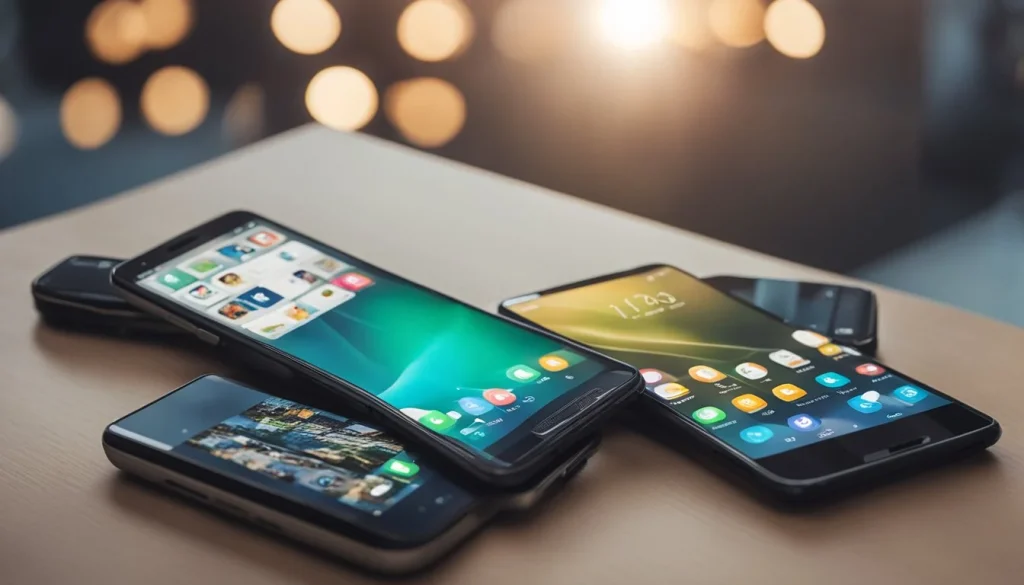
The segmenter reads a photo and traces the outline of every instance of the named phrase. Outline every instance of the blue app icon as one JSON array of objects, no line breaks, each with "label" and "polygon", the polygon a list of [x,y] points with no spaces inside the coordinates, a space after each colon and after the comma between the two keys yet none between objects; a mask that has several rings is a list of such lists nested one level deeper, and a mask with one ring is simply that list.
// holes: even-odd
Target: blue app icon
[{"label": "blue app icon", "polygon": [[478,416],[491,410],[495,407],[485,400],[474,397],[463,397],[458,400],[459,407],[467,413],[474,416]]},{"label": "blue app icon", "polygon": [[929,393],[923,389],[910,385],[904,385],[894,391],[893,396],[903,402],[913,405],[927,397]]},{"label": "blue app icon", "polygon": [[791,417],[787,420],[787,424],[792,428],[799,431],[812,431],[820,427],[821,421],[813,416],[806,414],[798,414]]},{"label": "blue app icon", "polygon": [[283,299],[282,296],[264,287],[256,287],[240,295],[238,298],[248,302],[261,308],[268,308],[274,305]]},{"label": "blue app icon", "polygon": [[227,257],[240,262],[244,261],[251,257],[255,252],[254,248],[245,244],[231,244],[218,249],[219,253]]},{"label": "blue app icon", "polygon": [[[882,405],[877,401],[877,396],[868,396],[869,392],[863,395],[857,396],[848,400],[847,403],[853,409],[863,413],[871,413],[879,411],[882,409]],[[873,400],[870,398],[876,398]]]},{"label": "blue app icon", "polygon": [[840,388],[850,383],[850,379],[835,372],[828,372],[815,377],[816,381],[823,386],[830,388]]},{"label": "blue app icon", "polygon": [[742,430],[740,433],[740,438],[749,443],[758,444],[766,442],[773,437],[773,432],[767,426],[757,425]]}]

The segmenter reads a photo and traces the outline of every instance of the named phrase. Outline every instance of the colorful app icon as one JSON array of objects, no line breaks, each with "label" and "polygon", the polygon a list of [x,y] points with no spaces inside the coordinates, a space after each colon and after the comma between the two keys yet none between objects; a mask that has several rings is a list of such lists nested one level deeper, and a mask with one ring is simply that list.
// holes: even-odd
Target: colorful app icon
[{"label": "colorful app icon", "polygon": [[583,357],[568,350],[563,349],[551,352],[547,355],[552,355],[561,358],[567,362],[569,367],[574,366],[584,361]]},{"label": "colorful app icon", "polygon": [[465,412],[474,416],[478,416],[487,412],[494,408],[490,402],[474,397],[463,397],[458,400],[459,407]]},{"label": "colorful app icon", "polygon": [[358,291],[371,285],[375,282],[368,277],[359,273],[351,272],[342,275],[332,280],[332,284],[351,291]]},{"label": "colorful app icon", "polygon": [[842,347],[832,343],[828,343],[819,347],[818,350],[822,355],[831,357],[843,353]]},{"label": "colorful app icon", "polygon": [[816,377],[815,380],[821,385],[830,388],[840,388],[850,383],[850,379],[844,376],[834,372],[827,372]]},{"label": "colorful app icon", "polygon": [[725,378],[726,376],[717,370],[708,366],[701,365],[691,367],[688,372],[691,378],[700,382],[711,383],[719,381]]},{"label": "colorful app icon", "polygon": [[542,357],[538,360],[541,367],[545,370],[553,372],[557,372],[565,369],[569,367],[569,362],[560,356],[549,354]]},{"label": "colorful app icon", "polygon": [[205,301],[216,295],[217,291],[204,284],[199,284],[188,291],[188,295],[199,301]]},{"label": "colorful app icon", "polygon": [[228,288],[237,288],[246,284],[243,278],[236,272],[227,272],[218,276],[215,281],[221,285]]},{"label": "colorful app icon", "polygon": [[418,419],[419,422],[428,428],[437,432],[441,432],[451,427],[455,424],[456,420],[442,412],[432,409]]},{"label": "colorful app icon", "polygon": [[735,371],[740,375],[751,380],[757,380],[765,377],[768,373],[766,368],[758,364],[751,362],[747,362],[736,366]]},{"label": "colorful app icon", "polygon": [[848,399],[847,404],[853,409],[863,413],[873,413],[881,410],[882,406],[878,401],[881,395],[876,391],[868,391],[861,395]]},{"label": "colorful app icon", "polygon": [[807,395],[806,391],[795,385],[786,383],[775,387],[772,391],[773,395],[782,400],[788,402],[795,401]]},{"label": "colorful app icon", "polygon": [[294,321],[304,321],[308,319],[313,315],[320,311],[315,307],[298,302],[288,303],[283,309],[282,314],[286,317]]},{"label": "colorful app icon", "polygon": [[829,338],[815,332],[807,330],[797,330],[792,333],[793,339],[806,346],[814,348],[820,347],[830,342]]},{"label": "colorful app icon", "polygon": [[928,392],[915,386],[909,385],[905,385],[898,388],[893,392],[893,396],[902,402],[912,405],[920,401],[929,396]]},{"label": "colorful app icon", "polygon": [[742,430],[740,433],[740,438],[746,442],[754,444],[764,443],[772,438],[774,434],[768,426],[756,425]]},{"label": "colorful app icon", "polygon": [[319,280],[317,276],[311,272],[304,270],[298,270],[293,273],[293,277],[294,277],[311,285],[316,284]]},{"label": "colorful app icon", "polygon": [[237,320],[242,318],[250,313],[258,310],[257,307],[243,301],[238,300],[234,300],[223,305],[218,309],[218,313],[229,320]]},{"label": "colorful app icon", "polygon": [[226,246],[222,247],[217,250],[223,256],[230,258],[239,262],[243,262],[249,259],[255,252],[255,248],[245,244],[231,244]]},{"label": "colorful app icon", "polygon": [[398,459],[392,459],[385,463],[383,467],[384,471],[393,475],[405,478],[408,478],[414,476],[419,473],[420,469],[417,464],[412,462]]},{"label": "colorful app icon", "polygon": [[745,394],[734,398],[733,397],[732,404],[738,409],[747,413],[753,413],[759,411],[767,406],[767,402],[758,396],[751,394]]},{"label": "colorful app icon", "polygon": [[307,265],[308,268],[323,278],[328,279],[339,272],[350,267],[339,261],[327,256],[321,256],[310,265]]},{"label": "colorful app icon", "polygon": [[503,406],[514,403],[516,401],[516,397],[509,389],[494,388],[483,391],[483,398],[490,403],[497,406]]},{"label": "colorful app icon", "polygon": [[195,282],[196,278],[183,271],[173,268],[159,276],[157,280],[163,285],[168,287],[175,291],[179,290],[184,287]]},{"label": "colorful app icon", "polygon": [[191,262],[188,267],[197,274],[204,274],[212,272],[222,267],[222,264],[214,260],[207,258],[204,258]]},{"label": "colorful app icon", "polygon": [[865,376],[874,377],[884,374],[887,371],[879,365],[872,363],[866,363],[858,366],[854,369],[857,373]]},{"label": "colorful app icon", "polygon": [[690,390],[681,384],[675,383],[665,383],[654,387],[653,391],[658,396],[666,400],[673,400],[689,394]]},{"label": "colorful app icon", "polygon": [[812,431],[820,427],[821,421],[813,416],[806,414],[798,414],[791,417],[786,421],[788,425],[795,430],[802,431]]},{"label": "colorful app icon", "polygon": [[251,235],[247,239],[254,244],[264,248],[272,246],[281,240],[281,236],[269,231],[264,230]]},{"label": "colorful app icon", "polygon": [[810,363],[810,361],[798,355],[787,350],[779,350],[770,354],[769,357],[772,361],[781,365],[791,368],[798,368],[806,365]]},{"label": "colorful app icon", "polygon": [[702,424],[708,425],[716,423],[726,418],[726,413],[719,408],[708,406],[698,409],[692,413],[692,418]]},{"label": "colorful app icon", "polygon": [[261,308],[268,308],[283,300],[282,296],[264,287],[255,287],[240,295],[238,299],[249,303]]},{"label": "colorful app icon", "polygon": [[506,372],[507,377],[517,382],[523,383],[527,383],[531,382],[540,376],[540,372],[528,366],[520,364],[509,368]]},{"label": "colorful app icon", "polygon": [[657,384],[666,378],[666,374],[659,370],[647,368],[639,370],[646,384]]}]

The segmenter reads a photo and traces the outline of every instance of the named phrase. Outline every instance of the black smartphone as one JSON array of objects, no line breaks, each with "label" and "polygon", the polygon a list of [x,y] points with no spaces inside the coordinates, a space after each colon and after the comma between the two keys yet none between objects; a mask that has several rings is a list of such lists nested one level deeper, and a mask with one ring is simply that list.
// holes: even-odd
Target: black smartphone
[{"label": "black smartphone", "polygon": [[398,440],[375,428],[318,408],[276,397],[216,376],[205,375],[109,425],[102,436],[105,454],[116,467],[182,495],[370,570],[394,574],[409,573],[434,563],[498,512],[526,510],[582,469],[600,440],[585,440],[523,492],[496,497],[479,494],[453,483],[408,452]]},{"label": "black smartphone", "polygon": [[410,444],[488,485],[508,489],[522,485],[563,455],[572,444],[595,432],[600,424],[643,391],[643,380],[634,368],[542,331],[478,309],[407,280],[250,212],[232,212],[191,230],[115,268],[112,281],[133,303],[190,331],[209,344],[225,345],[257,362],[278,364],[284,374],[294,373],[333,392],[364,419],[384,425]]},{"label": "black smartphone", "polygon": [[722,455],[777,496],[786,499],[812,499],[894,473],[898,469],[951,458],[952,454],[984,449],[999,439],[1000,427],[994,419],[937,390],[855,352],[845,350],[820,333],[796,329],[672,266],[650,265],[508,300],[500,310],[639,367],[648,388],[639,415],[648,426],[660,420]]},{"label": "black smartphone", "polygon": [[702,279],[718,289],[743,300],[771,313],[793,327],[814,331],[830,337],[838,344],[848,346],[873,356],[877,349],[877,301],[873,292],[862,288],[829,284],[762,278],[754,279],[735,276],[714,276]]}]

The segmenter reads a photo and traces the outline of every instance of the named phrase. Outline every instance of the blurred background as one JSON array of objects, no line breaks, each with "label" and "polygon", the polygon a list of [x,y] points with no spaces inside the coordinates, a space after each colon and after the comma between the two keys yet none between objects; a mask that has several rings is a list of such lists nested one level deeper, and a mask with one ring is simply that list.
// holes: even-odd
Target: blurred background
[{"label": "blurred background", "polygon": [[360,131],[784,258],[848,273],[1024,326],[1024,39],[1024,0],[0,0],[0,229],[104,198],[296,126],[316,121],[340,131]]}]

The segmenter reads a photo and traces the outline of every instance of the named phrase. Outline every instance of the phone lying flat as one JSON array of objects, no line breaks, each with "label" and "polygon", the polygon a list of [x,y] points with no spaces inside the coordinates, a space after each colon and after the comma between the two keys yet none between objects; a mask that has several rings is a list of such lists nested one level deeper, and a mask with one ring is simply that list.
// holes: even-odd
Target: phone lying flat
[{"label": "phone lying flat", "polygon": [[499,512],[526,510],[582,469],[599,444],[596,438],[582,442],[524,491],[496,497],[478,494],[456,484],[405,451],[401,442],[377,429],[327,411],[273,396],[216,376],[203,376],[108,426],[103,435],[103,447],[110,461],[118,468],[194,500],[367,569],[381,573],[400,574],[419,570],[438,560]]},{"label": "phone lying flat", "polygon": [[721,292],[697,278],[672,266],[652,265],[510,299],[502,304],[502,311],[639,367],[648,388],[637,415],[645,424],[673,428],[680,439],[697,439],[778,498],[795,500],[820,498],[913,467],[986,448],[998,440],[1001,428],[994,419],[941,392],[809,330],[794,329],[761,310]]},{"label": "phone lying flat", "polygon": [[225,345],[234,355],[247,355],[250,362],[278,365],[284,375],[299,375],[335,393],[347,409],[359,408],[358,416],[386,427],[424,453],[485,485],[512,490],[528,482],[575,443],[594,433],[600,424],[643,391],[643,380],[634,368],[537,329],[480,310],[362,261],[288,228],[247,212],[233,212],[215,219],[116,267],[111,280],[131,302],[180,326],[212,345]]}]

